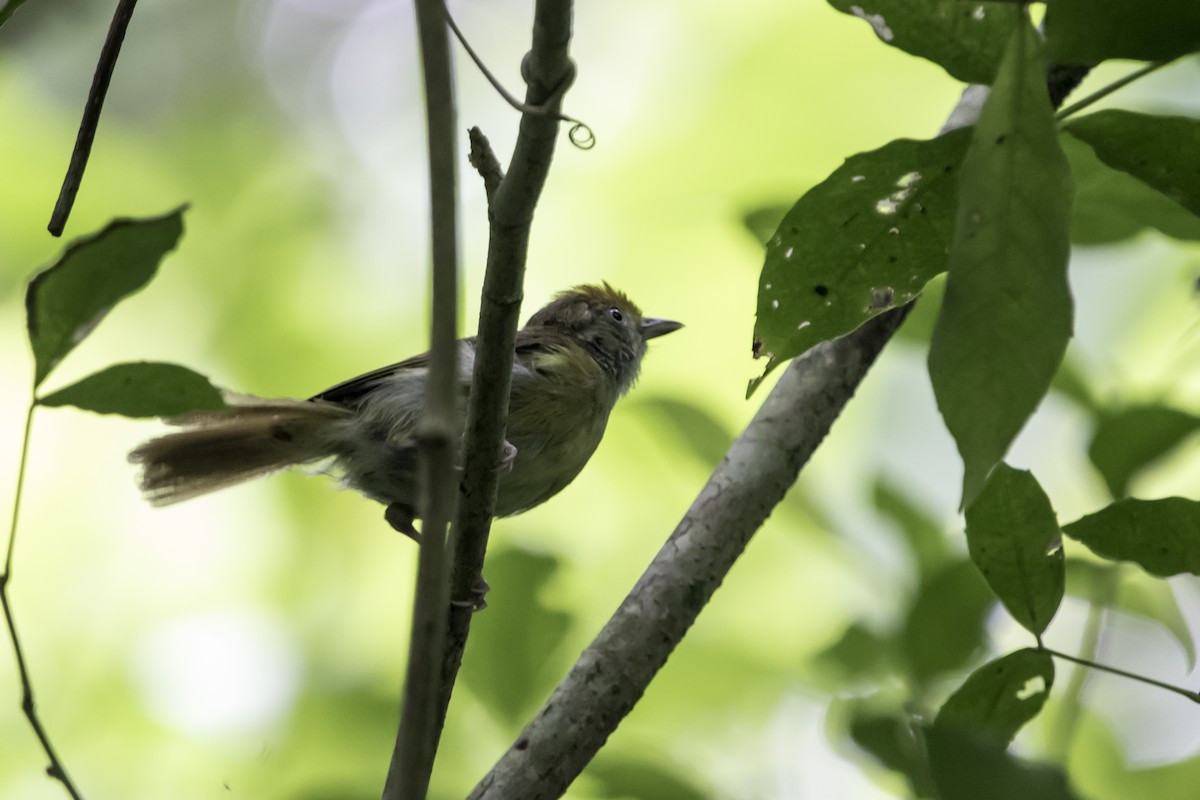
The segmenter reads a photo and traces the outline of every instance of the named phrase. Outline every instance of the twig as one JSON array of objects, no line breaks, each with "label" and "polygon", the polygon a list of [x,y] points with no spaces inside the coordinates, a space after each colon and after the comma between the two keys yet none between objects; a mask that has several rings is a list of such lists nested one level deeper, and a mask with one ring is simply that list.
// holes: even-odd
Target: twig
[{"label": "twig", "polygon": [[1054,657],[1119,676],[1138,682],[1160,688],[1184,697],[1195,703],[1200,703],[1200,691],[1194,691],[1158,680],[1086,659],[1044,647],[1040,649]]},{"label": "twig", "polygon": [[501,166],[492,149],[489,141],[478,127],[473,127],[468,130],[470,145],[468,159],[470,164],[475,168],[483,180],[485,191],[489,206],[504,176]]},{"label": "twig", "polygon": [[119,0],[116,10],[98,60],[69,165],[48,226],[49,232],[55,236],[61,236],[75,200],[90,154],[102,108],[120,50],[137,0]]},{"label": "twig", "polygon": [[[509,171],[496,186],[489,205],[490,239],[480,315],[479,332],[465,434],[463,474],[458,515],[451,533],[453,559],[451,586],[452,602],[443,665],[441,712],[444,718],[469,631],[472,612],[471,604],[481,574],[493,513],[507,419],[513,355],[521,301],[529,234],[535,207],[548,173],[559,125],[555,114],[523,113]],[[570,81],[575,69],[568,55],[573,4],[567,0],[538,0],[535,7],[532,47],[524,62],[528,105],[556,108],[562,97],[562,86]]]},{"label": "twig", "polygon": [[1058,112],[1055,117],[1056,121],[1061,121],[1074,114],[1086,108],[1131,83],[1165,66],[1170,62],[1163,61],[1149,64],[1107,85]]},{"label": "twig", "polygon": [[21,501],[28,458],[33,413],[37,402],[31,400],[26,416],[8,540],[3,573],[0,573],[0,600],[17,666],[22,689],[21,707],[48,760],[47,775],[59,781],[74,800],[82,800],[82,796],[66,772],[64,764],[60,760],[37,713],[32,684],[17,631],[8,591],[13,577],[13,562]]},{"label": "twig", "polygon": [[429,152],[433,269],[430,361],[425,403],[417,435],[421,481],[420,504],[422,533],[401,721],[382,796],[386,800],[425,800],[441,725],[438,702],[449,593],[449,576],[446,534],[457,504],[456,455],[462,429],[458,406],[459,384],[457,361],[457,229],[456,120],[448,34],[442,0],[417,0],[415,5],[424,79]]}]

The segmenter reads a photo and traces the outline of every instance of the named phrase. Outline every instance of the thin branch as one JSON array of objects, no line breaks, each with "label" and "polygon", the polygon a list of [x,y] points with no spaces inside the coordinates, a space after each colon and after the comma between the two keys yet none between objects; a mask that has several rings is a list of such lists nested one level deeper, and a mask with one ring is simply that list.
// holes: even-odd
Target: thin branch
[{"label": "thin branch", "polygon": [[1051,656],[1122,677],[1145,684],[1157,687],[1184,697],[1195,703],[1200,703],[1200,692],[1191,690],[1141,675],[1047,648],[1040,648]]},{"label": "thin branch", "polygon": [[49,232],[55,236],[61,236],[77,195],[90,154],[97,129],[100,115],[115,66],[137,0],[119,0],[105,41],[95,71],[69,165],[48,226]]},{"label": "thin branch", "polygon": [[386,800],[425,800],[441,725],[439,706],[442,653],[450,591],[446,536],[457,504],[456,454],[461,435],[457,357],[457,176],[456,119],[448,33],[442,0],[418,0],[415,4],[424,79],[429,154],[433,268],[430,361],[425,403],[417,434],[421,482],[420,507],[422,533],[401,721],[382,796]]},{"label": "thin branch", "polygon": [[1055,117],[1056,121],[1061,121],[1074,114],[1088,107],[1111,94],[1137,80],[1162,68],[1171,62],[1164,61],[1149,64],[1107,85],[1058,112]]},{"label": "thin branch", "polygon": [[22,690],[21,708],[30,726],[38,739],[49,762],[46,771],[47,775],[59,781],[73,800],[82,800],[81,794],[69,777],[53,746],[37,712],[32,685],[28,668],[16,628],[15,618],[8,593],[13,576],[13,562],[21,501],[28,458],[33,413],[37,402],[31,400],[26,416],[12,510],[11,521],[3,572],[0,576],[0,602],[11,642]]},{"label": "thin branch", "polygon": [[[490,238],[479,323],[479,332],[465,434],[463,474],[458,515],[451,534],[453,559],[451,586],[452,602],[444,656],[441,708],[443,720],[465,647],[495,506],[498,477],[497,466],[502,463],[516,331],[518,325],[528,243],[534,210],[547,176],[558,133],[558,118],[552,113],[523,113],[509,171],[498,183],[489,203]],[[527,85],[526,104],[555,111],[576,70],[567,53],[571,35],[572,3],[567,0],[538,0],[535,6],[532,46],[522,65]]]},{"label": "thin branch", "polygon": [[491,147],[490,142],[478,127],[473,127],[468,130],[470,145],[468,160],[483,179],[486,197],[490,206],[496,191],[504,177],[501,166]]}]

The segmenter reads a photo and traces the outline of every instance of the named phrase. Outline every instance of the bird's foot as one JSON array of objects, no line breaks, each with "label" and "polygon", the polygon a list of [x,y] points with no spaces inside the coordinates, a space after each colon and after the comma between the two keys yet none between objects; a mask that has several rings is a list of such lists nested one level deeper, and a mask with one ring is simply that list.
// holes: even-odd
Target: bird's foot
[{"label": "bird's foot", "polygon": [[393,529],[409,537],[419,544],[421,540],[421,536],[414,526],[414,515],[411,507],[400,503],[391,503],[386,507],[384,517]]}]

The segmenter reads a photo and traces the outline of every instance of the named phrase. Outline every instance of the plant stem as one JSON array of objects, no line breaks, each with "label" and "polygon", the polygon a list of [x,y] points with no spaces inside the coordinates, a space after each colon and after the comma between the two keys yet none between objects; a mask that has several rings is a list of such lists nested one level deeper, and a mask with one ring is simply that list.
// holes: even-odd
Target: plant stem
[{"label": "plant stem", "polygon": [[1160,688],[1184,697],[1196,703],[1200,703],[1200,692],[1192,691],[1179,686],[1106,665],[1084,658],[1074,656],[1048,648],[1041,648],[1052,656],[1101,671],[1124,677],[1131,680]]},{"label": "plant stem", "polygon": [[1061,121],[1074,114],[1086,108],[1131,83],[1165,66],[1170,62],[1165,61],[1149,64],[1135,71],[1089,95],[1061,110],[1056,114],[1055,121]]}]

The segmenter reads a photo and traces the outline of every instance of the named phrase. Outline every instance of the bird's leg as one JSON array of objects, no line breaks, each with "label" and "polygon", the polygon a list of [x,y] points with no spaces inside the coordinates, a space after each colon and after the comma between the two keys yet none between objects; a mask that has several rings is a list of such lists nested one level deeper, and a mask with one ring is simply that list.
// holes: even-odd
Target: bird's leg
[{"label": "bird's leg", "polygon": [[501,459],[498,465],[498,469],[511,472],[514,463],[518,453],[518,448],[506,439],[503,443],[503,450]]},{"label": "bird's leg", "polygon": [[452,600],[451,605],[462,608],[468,608],[473,612],[481,611],[487,607],[486,594],[490,591],[490,587],[482,575],[477,575],[469,591],[468,598],[461,600]]},{"label": "bird's leg", "polygon": [[409,537],[418,543],[421,543],[421,536],[414,526],[414,515],[411,506],[399,503],[391,503],[386,507],[384,517],[393,529]]}]

